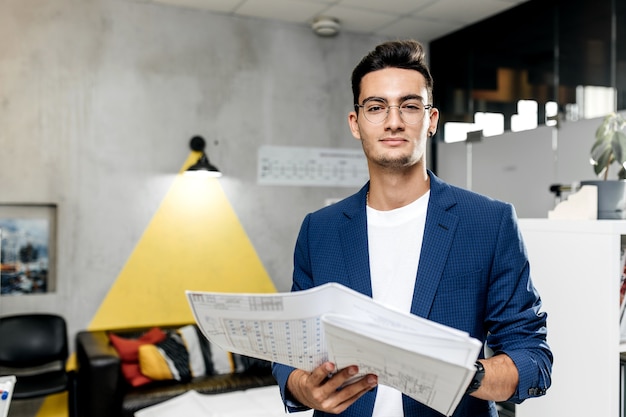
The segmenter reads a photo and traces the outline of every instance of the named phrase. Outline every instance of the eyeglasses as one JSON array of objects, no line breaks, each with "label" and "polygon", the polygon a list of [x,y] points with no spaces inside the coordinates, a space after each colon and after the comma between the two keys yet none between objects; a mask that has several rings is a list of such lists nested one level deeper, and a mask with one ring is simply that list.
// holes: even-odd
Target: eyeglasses
[{"label": "eyeglasses", "polygon": [[365,118],[370,122],[374,124],[380,124],[389,116],[389,110],[393,107],[397,108],[403,121],[408,124],[415,124],[421,121],[426,111],[427,110],[432,108],[432,104],[425,105],[418,101],[413,99],[404,101],[399,105],[388,105],[386,101],[378,99],[370,99],[361,104],[355,104],[355,109],[362,108]]}]

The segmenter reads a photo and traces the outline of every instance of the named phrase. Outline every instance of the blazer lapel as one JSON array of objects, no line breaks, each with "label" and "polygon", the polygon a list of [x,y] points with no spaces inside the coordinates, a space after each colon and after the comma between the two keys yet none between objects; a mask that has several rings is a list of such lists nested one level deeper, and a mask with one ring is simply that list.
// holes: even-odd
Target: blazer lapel
[{"label": "blazer lapel", "polygon": [[348,275],[346,278],[348,282],[348,286],[361,293],[372,297],[372,292],[370,275],[368,245],[366,207],[366,194],[369,188],[369,181],[355,196],[352,200],[350,205],[344,210],[344,215],[346,219],[339,231],[341,238],[341,249],[344,255]]},{"label": "blazer lapel", "polygon": [[[433,302],[458,223],[458,217],[448,212],[451,207],[455,205],[454,195],[448,184],[444,183],[429,171],[431,186],[431,193],[428,209],[423,242],[413,298],[411,312],[419,316],[427,317]],[[369,264],[366,207],[366,194],[369,188],[369,181],[353,198],[350,205],[344,210],[345,221],[339,231],[341,238],[341,247],[346,264],[348,286],[361,293],[371,297],[372,293]]]},{"label": "blazer lapel", "polygon": [[428,317],[445,265],[453,240],[458,222],[458,217],[448,212],[449,208],[456,204],[453,193],[448,185],[444,183],[429,171],[431,182],[431,193],[429,202],[422,246],[411,310],[413,314],[423,317]]}]

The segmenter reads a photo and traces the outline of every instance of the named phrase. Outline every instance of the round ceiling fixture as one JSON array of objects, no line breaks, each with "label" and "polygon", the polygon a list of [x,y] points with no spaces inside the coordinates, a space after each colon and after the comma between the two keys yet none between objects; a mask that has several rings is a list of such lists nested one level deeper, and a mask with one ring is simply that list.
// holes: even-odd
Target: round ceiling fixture
[{"label": "round ceiling fixture", "polygon": [[340,21],[336,18],[325,16],[319,16],[314,19],[311,25],[312,29],[317,35],[325,37],[330,37],[334,36],[338,34],[340,29]]}]

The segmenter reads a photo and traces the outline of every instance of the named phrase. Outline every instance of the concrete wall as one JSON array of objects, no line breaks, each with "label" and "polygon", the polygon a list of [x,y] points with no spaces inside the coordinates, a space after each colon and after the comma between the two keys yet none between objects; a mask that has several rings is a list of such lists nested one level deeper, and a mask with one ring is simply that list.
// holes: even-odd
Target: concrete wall
[{"label": "concrete wall", "polygon": [[190,154],[189,139],[197,133],[207,138],[209,159],[226,174],[219,182],[278,291],[290,289],[293,246],[303,215],[323,205],[325,199],[345,196],[356,189],[342,188],[262,186],[256,185],[256,151],[261,144],[319,147],[360,147],[347,128],[346,116],[351,107],[350,73],[359,58],[381,39],[345,34],[330,39],[316,37],[308,27],[233,17],[140,2],[109,0],[7,0],[0,2],[0,203],[54,203],[58,205],[57,290],[46,295],[0,296],[0,315],[31,311],[54,311],[68,317],[71,333],[87,327]]}]

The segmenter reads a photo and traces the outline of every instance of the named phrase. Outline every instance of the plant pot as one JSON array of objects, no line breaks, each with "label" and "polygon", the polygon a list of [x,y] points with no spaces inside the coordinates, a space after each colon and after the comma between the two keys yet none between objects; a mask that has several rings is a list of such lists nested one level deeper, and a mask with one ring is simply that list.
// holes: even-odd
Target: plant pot
[{"label": "plant pot", "polygon": [[581,181],[581,186],[586,185],[593,185],[597,186],[598,196],[598,219],[626,219],[626,180],[590,180],[588,181]]}]

